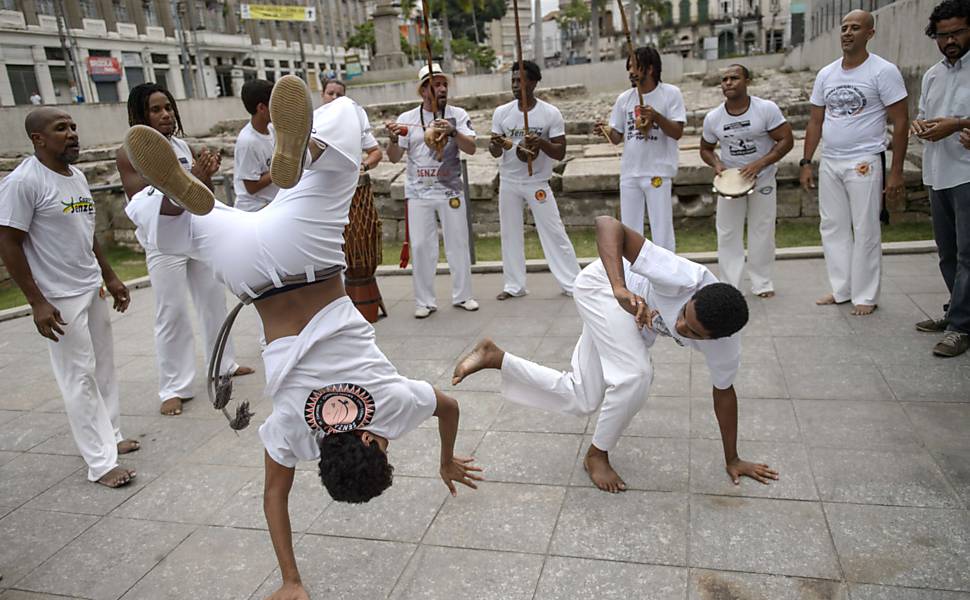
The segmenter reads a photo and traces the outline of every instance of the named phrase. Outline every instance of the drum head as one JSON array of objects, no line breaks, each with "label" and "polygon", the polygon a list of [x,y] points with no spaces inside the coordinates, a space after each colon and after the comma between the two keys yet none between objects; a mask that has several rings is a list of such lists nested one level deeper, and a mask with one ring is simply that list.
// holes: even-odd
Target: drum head
[{"label": "drum head", "polygon": [[756,180],[749,180],[742,176],[740,169],[732,168],[724,171],[715,177],[713,183],[714,191],[719,194],[726,197],[739,197],[751,193],[755,186]]}]

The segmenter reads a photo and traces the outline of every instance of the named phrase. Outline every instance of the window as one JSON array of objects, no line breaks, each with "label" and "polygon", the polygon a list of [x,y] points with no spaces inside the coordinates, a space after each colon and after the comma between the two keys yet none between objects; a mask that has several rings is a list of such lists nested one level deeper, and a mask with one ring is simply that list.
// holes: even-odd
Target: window
[{"label": "window", "polygon": [[156,65],[161,64],[167,64],[169,61],[167,55],[163,54],[152,53],[150,56],[151,58],[151,62]]},{"label": "window", "polygon": [[206,28],[213,31],[221,33],[225,31],[226,20],[223,11],[223,5],[216,2],[206,2],[206,13],[205,20]]},{"label": "window", "polygon": [[64,59],[63,52],[62,48],[56,47],[44,47],[46,60],[54,60],[63,61]]},{"label": "window", "polygon": [[679,4],[679,22],[681,25],[685,25],[689,24],[690,20],[690,0],[681,0]]},{"label": "window", "polygon": [[7,65],[6,68],[11,87],[14,97],[15,104],[22,105],[27,105],[31,104],[29,97],[39,89],[37,83],[33,65]]},{"label": "window", "polygon": [[122,22],[127,23],[131,22],[129,14],[127,0],[112,0],[112,6],[116,22]]},{"label": "window", "polygon": [[79,0],[79,4],[82,12],[82,17],[86,18],[97,19],[101,18],[98,12],[95,0]]},{"label": "window", "polygon": [[155,27],[159,26],[159,20],[153,0],[148,0],[143,2],[143,12],[146,25]]},{"label": "window", "polygon": [[54,6],[54,0],[35,0],[35,4],[38,15],[56,16],[56,12]]},{"label": "window", "polygon": [[18,11],[17,2],[14,0],[0,0],[0,9],[12,11]]},{"label": "window", "polygon": [[698,15],[697,19],[698,23],[707,23],[709,19],[709,9],[708,0],[698,0],[697,7]]},{"label": "window", "polygon": [[110,57],[112,53],[108,50],[90,49],[88,55],[94,57]]},{"label": "window", "polygon": [[665,26],[669,26],[673,25],[673,6],[671,2],[664,2],[663,6],[663,10],[662,21]]}]

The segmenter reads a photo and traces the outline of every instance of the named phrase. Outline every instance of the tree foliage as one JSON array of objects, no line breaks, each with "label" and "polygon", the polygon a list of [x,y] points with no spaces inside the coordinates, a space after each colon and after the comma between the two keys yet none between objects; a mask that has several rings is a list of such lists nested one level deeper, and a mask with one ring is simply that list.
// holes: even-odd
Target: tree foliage
[{"label": "tree foliage", "polygon": [[496,61],[496,56],[494,51],[490,46],[483,44],[475,44],[474,41],[463,38],[459,38],[454,40],[452,49],[456,57],[468,60],[480,67],[488,69],[494,68]]},{"label": "tree foliage", "polygon": [[369,21],[356,26],[355,32],[347,38],[346,46],[350,48],[368,49],[373,54],[376,50],[376,41],[373,21]]}]

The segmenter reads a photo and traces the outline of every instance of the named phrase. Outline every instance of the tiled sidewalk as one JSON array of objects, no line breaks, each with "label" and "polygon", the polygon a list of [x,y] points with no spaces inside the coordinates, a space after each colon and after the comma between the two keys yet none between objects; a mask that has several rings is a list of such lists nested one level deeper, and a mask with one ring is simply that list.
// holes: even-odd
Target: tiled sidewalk
[{"label": "tiled sidewalk", "polygon": [[[656,375],[650,398],[612,457],[632,490],[612,496],[591,488],[579,462],[593,428],[587,419],[524,410],[501,401],[496,372],[477,374],[455,391],[448,381],[455,360],[486,332],[511,352],[565,368],[581,326],[571,300],[560,295],[550,274],[529,274],[530,296],[500,304],[493,299],[501,287],[500,275],[474,276],[474,286],[483,309],[473,315],[448,307],[449,277],[437,277],[442,309],[424,322],[412,319],[410,277],[380,279],[392,316],[377,325],[379,345],[403,373],[452,391],[463,407],[458,451],[475,454],[490,480],[476,492],[463,489],[452,499],[436,474],[438,443],[434,420],[390,446],[396,484],[383,496],[363,506],[331,503],[309,463],[301,466],[291,504],[298,561],[313,598],[530,599],[958,600],[970,596],[970,355],[944,361],[929,354],[937,336],[914,332],[914,322],[938,314],[946,295],[933,255],[887,256],[880,309],[869,318],[850,317],[847,307],[815,307],[812,300],[827,290],[820,260],[779,261],[776,299],[751,299],[752,320],[745,331],[744,362],[739,380],[741,456],[768,462],[781,471],[781,481],[768,487],[749,480],[734,488],[725,474],[704,359],[663,339],[654,352]],[[158,416],[152,333],[152,291],[135,291],[130,313],[116,318],[114,330],[124,416],[123,431],[141,440],[143,449],[124,461],[138,470],[137,484],[118,491],[86,483],[42,341],[29,318],[0,323],[0,600],[93,599],[261,599],[280,581],[261,510],[262,452],[255,426],[236,436],[202,393],[177,419]],[[255,313],[247,308],[234,336],[242,361],[260,374],[237,381],[237,396],[254,402],[259,424],[271,407],[261,396],[262,366],[257,356]]]}]

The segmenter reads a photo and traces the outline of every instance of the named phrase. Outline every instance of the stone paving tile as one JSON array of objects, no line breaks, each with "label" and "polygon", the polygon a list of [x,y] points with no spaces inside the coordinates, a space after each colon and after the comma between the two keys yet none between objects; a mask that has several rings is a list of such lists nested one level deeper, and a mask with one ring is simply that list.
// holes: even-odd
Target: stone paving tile
[{"label": "stone paving tile", "polygon": [[936,509],[836,504],[824,504],[832,534],[847,581],[861,583],[870,583],[964,591],[970,591],[970,571],[966,567],[970,562],[970,517],[966,511]]},{"label": "stone paving tile", "polygon": [[184,523],[209,524],[217,517],[219,509],[226,499],[234,495],[256,475],[257,470],[237,467],[186,464],[177,469],[173,469],[150,483],[139,493],[111,514],[112,516]]},{"label": "stone paving tile", "polygon": [[[491,392],[468,391],[461,388],[457,388],[447,392],[459,401],[460,411],[459,430],[483,431],[495,428],[494,423],[503,409],[504,403],[500,394]],[[422,423],[420,427],[433,429],[437,429],[437,419],[429,419]]]},{"label": "stone paving tile", "polygon": [[[363,505],[335,502],[329,503],[306,531],[316,534],[407,542],[419,542],[449,494],[448,489],[440,478],[395,477],[392,486],[376,498]],[[458,484],[459,494],[475,493],[469,488]],[[317,480],[317,495],[327,496]]]},{"label": "stone paving tile", "polygon": [[932,452],[934,458],[950,483],[962,499],[965,507],[970,507],[970,449],[945,449]]},{"label": "stone paving tile", "polygon": [[17,419],[23,416],[28,413],[26,411],[8,410],[0,410],[0,425],[4,425],[12,420]]},{"label": "stone paving tile", "polygon": [[688,519],[687,494],[678,493],[630,491],[617,494],[609,494],[598,489],[570,488],[567,493],[550,549],[551,554],[569,556],[679,566],[686,566]]},{"label": "stone paving tile", "polygon": [[782,366],[790,390],[794,390],[792,398],[816,399],[892,401],[895,399],[880,370],[872,365],[853,364],[823,365],[800,363],[793,363]]},{"label": "stone paving tile", "polygon": [[949,508],[960,508],[961,504],[930,454],[923,449],[903,450],[894,452],[866,450],[827,449],[818,448],[811,451],[812,467],[822,500],[832,502]]},{"label": "stone paving tile", "polygon": [[692,366],[688,363],[680,363],[676,364],[655,364],[653,381],[650,388],[649,396],[668,396],[685,397],[690,395],[691,389],[691,372]]},{"label": "stone paving tile", "polygon": [[489,481],[567,485],[582,441],[582,434],[555,434],[490,431],[486,433],[476,452],[476,459],[488,468],[487,477]]},{"label": "stone paving tile", "polygon": [[534,600],[572,600],[578,598],[594,598],[598,600],[626,600],[633,597],[642,600],[683,600],[686,594],[687,582],[687,568],[562,557],[549,557],[545,563]]},{"label": "stone paving tile", "polygon": [[837,401],[795,400],[794,405],[802,435],[808,445],[818,447],[867,448],[884,448],[895,449],[901,446],[921,443],[915,430],[902,406],[893,402],[851,402]]},{"label": "stone paving tile", "polygon": [[[238,432],[230,429],[223,421],[223,427],[215,432],[207,441],[196,449],[186,458],[187,462],[202,464],[237,466],[248,467],[263,467],[265,452],[258,433],[259,422],[252,422],[248,428]],[[254,420],[259,418],[258,414]]]},{"label": "stone paving tile", "polygon": [[[121,598],[125,600],[181,600],[191,598],[205,598],[209,600],[237,600],[248,596],[272,571],[276,564],[271,542],[264,531],[211,527],[203,527],[198,529],[170,553]],[[309,566],[305,555],[303,565]]]},{"label": "stone paving tile", "polygon": [[[645,437],[660,437],[687,438],[690,434],[691,408],[690,398],[650,395],[644,407],[633,418],[624,432],[624,436]],[[590,418],[586,431],[592,434],[595,429],[598,414]]]},{"label": "stone paving tile", "polygon": [[[782,368],[777,361],[771,360],[761,364],[742,363],[734,384],[737,393],[741,396],[751,398],[789,398],[789,393]],[[711,397],[712,391],[712,386],[708,369],[706,364],[693,364],[691,368],[691,397]]]},{"label": "stone paving tile", "polygon": [[[738,401],[738,439],[743,440],[790,442],[802,441],[795,415],[793,401],[785,399],[762,399],[741,397]],[[721,437],[711,397],[691,399],[690,405],[691,436],[696,437],[721,440]]]},{"label": "stone paving tile", "polygon": [[689,600],[849,600],[847,586],[838,581],[770,575],[698,569],[691,569]]},{"label": "stone paving tile", "polygon": [[[437,429],[418,428],[388,445],[388,461],[394,466],[396,475],[427,477],[438,477],[440,464],[440,439]],[[475,451],[485,433],[481,431],[459,431],[455,447],[455,454],[461,456],[474,456]],[[483,467],[487,469],[487,465],[478,465]]]},{"label": "stone paving tile", "polygon": [[[210,519],[211,524],[219,526],[252,529],[267,529],[263,506],[263,470],[253,471],[252,477],[241,489],[222,503]],[[316,517],[332,504],[332,500],[323,487],[317,474],[310,471],[299,471],[295,473],[293,486],[289,499],[291,530],[295,532],[305,532]]]},{"label": "stone paving tile", "polygon": [[[970,367],[970,356],[966,353],[957,357],[946,359],[945,365],[941,365],[942,358],[932,355],[932,348],[941,339],[941,335],[924,333],[919,332],[914,330],[890,336],[856,336],[853,340],[857,348],[856,352],[865,352],[878,366],[893,369],[900,364],[911,368],[915,366],[930,367],[932,371],[941,366],[957,366]],[[895,380],[890,380],[890,386]]]},{"label": "stone paving tile", "polygon": [[69,476],[35,497],[26,504],[26,508],[78,514],[87,514],[101,516],[106,515],[144,489],[164,471],[164,467],[160,464],[148,461],[139,461],[123,456],[120,464],[136,471],[136,477],[131,483],[121,488],[113,489],[87,481],[85,469],[80,471],[81,476]]},{"label": "stone paving tile", "polygon": [[846,317],[831,307],[821,308],[812,306],[799,314],[788,315],[783,318],[771,318],[768,322],[770,334],[775,337],[798,336],[812,336],[819,337],[846,336],[850,334]]},{"label": "stone paving tile", "polygon": [[[873,360],[864,344],[860,344],[860,339],[837,336],[829,337],[807,336],[774,337],[774,343],[780,363],[787,365],[801,363],[816,365],[872,364]],[[748,352],[748,346],[743,346],[743,353]]]},{"label": "stone paving tile", "polygon": [[19,452],[26,451],[67,430],[69,426],[66,418],[38,413],[9,411],[9,414],[17,416],[8,420],[0,426],[0,450]]},{"label": "stone paving tile", "polygon": [[461,489],[456,498],[449,498],[428,530],[423,542],[427,544],[519,552],[545,553],[566,493],[564,488],[550,486],[500,483],[488,483],[480,486],[478,491]]},{"label": "stone paving tile", "polygon": [[835,551],[828,534],[825,518],[818,503],[797,501],[693,495],[691,499],[690,552],[692,567],[830,579],[840,578],[839,566]]},{"label": "stone paving tile", "polygon": [[852,600],[970,600],[970,593],[935,590],[905,588],[856,584],[850,584]]},{"label": "stone paving tile", "polygon": [[80,596],[97,600],[116,600],[170,552],[192,533],[194,526],[166,524],[156,522],[106,518],[98,522],[52,557],[18,584],[18,588],[38,592]]},{"label": "stone paving tile", "polygon": [[67,477],[72,476],[86,481],[87,470],[83,468],[83,462],[78,458],[62,456],[35,454],[23,454],[0,467],[0,483],[0,505],[21,505]]},{"label": "stone paving tile", "polygon": [[744,476],[738,485],[733,484],[725,469],[724,452],[720,440],[693,439],[691,443],[690,460],[691,464],[690,489],[692,493],[769,498],[807,500],[818,500],[807,453],[802,445],[767,442],[743,442],[739,444],[739,454],[744,460],[767,464],[779,473],[779,480],[765,484]]},{"label": "stone paving tile", "polygon": [[589,418],[584,416],[578,416],[530,408],[515,404],[511,402],[504,402],[496,419],[490,428],[494,431],[529,432],[538,433],[583,433],[586,429]]},{"label": "stone paving tile", "polygon": [[[311,597],[338,600],[353,600],[361,598],[386,598],[415,551],[415,545],[381,541],[355,540],[351,543],[345,538],[305,535],[295,543],[294,551],[299,565],[303,583]],[[250,598],[254,600],[262,600],[275,591],[282,583],[277,569]]]},{"label": "stone paving tile", "polygon": [[14,586],[23,578],[96,522],[97,518],[92,516],[63,514],[21,508],[0,519],[0,539],[5,541],[0,547],[0,562],[4,579],[0,582],[1,586]]},{"label": "stone paving tile", "polygon": [[5,592],[0,591],[0,600],[74,600],[78,597],[73,597],[57,595],[43,594],[36,593],[17,590],[8,590]]},{"label": "stone paving tile", "polygon": [[390,598],[394,600],[450,600],[458,598],[465,600],[532,600],[544,559],[538,555],[452,548],[422,547],[416,553]]},{"label": "stone paving tile", "polygon": [[970,437],[967,426],[970,421],[970,404],[918,404],[908,403],[903,405],[917,432],[927,446],[940,449],[970,449]]},{"label": "stone paving tile", "polygon": [[880,365],[879,368],[898,399],[902,401],[937,401],[970,403],[970,365],[952,363],[940,364],[931,365],[905,364]]},{"label": "stone paving tile", "polygon": [[[690,442],[686,439],[633,437],[622,436],[618,445],[610,454],[610,461],[616,471],[621,475],[629,490],[666,491],[687,492],[689,475],[687,466]],[[583,466],[583,458],[592,441],[592,436],[585,436],[579,454],[575,459],[570,482],[571,486],[594,487]]]}]

